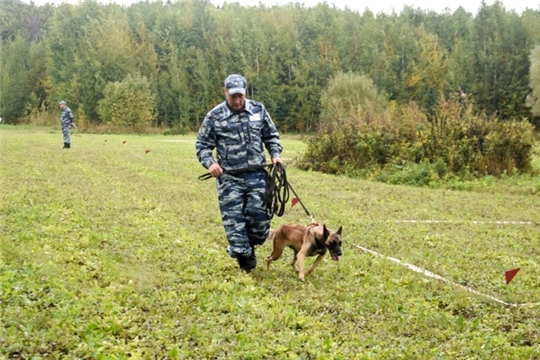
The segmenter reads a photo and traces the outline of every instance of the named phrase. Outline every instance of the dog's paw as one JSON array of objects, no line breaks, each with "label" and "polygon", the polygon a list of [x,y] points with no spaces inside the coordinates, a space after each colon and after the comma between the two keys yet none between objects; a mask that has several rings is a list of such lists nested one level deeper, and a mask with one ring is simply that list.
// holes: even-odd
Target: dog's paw
[{"label": "dog's paw", "polygon": [[305,281],[304,277],[299,277],[299,279],[298,277],[299,281],[304,282],[305,282]]}]

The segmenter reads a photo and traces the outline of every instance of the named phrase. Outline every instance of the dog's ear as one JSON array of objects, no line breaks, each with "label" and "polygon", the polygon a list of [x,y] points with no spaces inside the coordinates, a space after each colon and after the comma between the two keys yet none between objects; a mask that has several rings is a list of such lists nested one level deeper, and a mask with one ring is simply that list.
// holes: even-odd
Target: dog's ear
[{"label": "dog's ear", "polygon": [[323,224],[323,238],[326,242],[326,240],[329,236],[330,234],[325,224]]},{"label": "dog's ear", "polygon": [[340,226],[336,232],[337,234],[341,236],[342,228],[342,226]]}]

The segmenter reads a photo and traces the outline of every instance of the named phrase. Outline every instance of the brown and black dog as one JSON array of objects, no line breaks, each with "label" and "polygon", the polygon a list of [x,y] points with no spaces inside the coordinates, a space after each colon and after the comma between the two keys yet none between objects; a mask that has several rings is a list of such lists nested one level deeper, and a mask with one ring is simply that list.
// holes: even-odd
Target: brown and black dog
[{"label": "brown and black dog", "polygon": [[[285,247],[290,247],[294,252],[294,256],[291,265],[295,271],[299,271],[299,280],[304,281],[305,275],[309,275],[318,265],[322,260],[325,254],[329,251],[333,261],[338,261],[342,253],[341,248],[342,240],[341,236],[342,226],[335,232],[329,229],[325,225],[315,224],[308,225],[290,224],[285,224],[270,232],[270,236],[273,240],[273,249],[272,253],[267,259],[266,265],[268,271],[272,262],[279,259]],[[308,271],[305,273],[304,264],[305,257],[318,256]],[[296,267],[296,261],[298,261],[298,270]]]}]

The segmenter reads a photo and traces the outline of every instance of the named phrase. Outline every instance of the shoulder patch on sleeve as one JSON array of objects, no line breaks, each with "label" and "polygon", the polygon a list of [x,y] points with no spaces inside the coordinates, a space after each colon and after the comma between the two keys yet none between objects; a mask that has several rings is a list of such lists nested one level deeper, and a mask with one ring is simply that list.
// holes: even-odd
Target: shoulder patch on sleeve
[{"label": "shoulder patch on sleeve", "polygon": [[203,123],[200,128],[199,131],[199,136],[205,136],[207,131],[207,125]]}]

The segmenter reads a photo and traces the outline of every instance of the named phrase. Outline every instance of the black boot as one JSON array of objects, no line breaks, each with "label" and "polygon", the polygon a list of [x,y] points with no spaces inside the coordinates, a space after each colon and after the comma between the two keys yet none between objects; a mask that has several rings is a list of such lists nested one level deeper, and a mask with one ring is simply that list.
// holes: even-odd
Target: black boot
[{"label": "black boot", "polygon": [[66,143],[68,149],[70,149],[70,143]]},{"label": "black boot", "polygon": [[252,247],[252,254],[249,256],[238,256],[237,259],[240,269],[246,272],[246,273],[250,273],[256,266],[257,262],[255,254],[255,249],[256,248]]},{"label": "black boot", "polygon": [[67,143],[64,143],[64,145],[62,149],[64,149],[68,148]]}]

